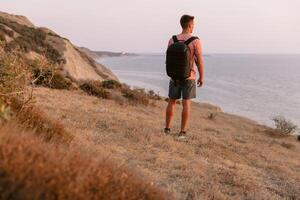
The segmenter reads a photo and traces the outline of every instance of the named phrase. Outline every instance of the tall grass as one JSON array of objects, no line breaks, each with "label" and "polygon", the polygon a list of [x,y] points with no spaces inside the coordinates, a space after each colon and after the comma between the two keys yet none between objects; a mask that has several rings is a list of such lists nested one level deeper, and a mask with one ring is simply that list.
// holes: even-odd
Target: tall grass
[{"label": "tall grass", "polygon": [[12,123],[0,128],[0,199],[50,199],[113,199],[125,200],[130,199],[151,199],[155,200],[168,199],[173,199],[165,193],[123,167],[118,167],[114,164],[97,158],[89,157],[83,155],[77,147],[70,147],[66,150],[63,146],[44,143],[32,134],[22,131],[16,127],[16,124]]},{"label": "tall grass", "polygon": [[28,63],[27,60],[17,53],[10,52],[10,53],[4,51],[0,45],[0,100],[5,108],[9,108],[12,112],[12,120],[16,120],[23,128],[30,129],[34,130],[35,133],[41,135],[45,140],[49,141],[53,141],[70,142],[72,138],[71,134],[66,131],[60,123],[48,118],[46,115],[32,104],[31,105],[32,97],[32,90],[30,86],[32,78],[31,67]]}]

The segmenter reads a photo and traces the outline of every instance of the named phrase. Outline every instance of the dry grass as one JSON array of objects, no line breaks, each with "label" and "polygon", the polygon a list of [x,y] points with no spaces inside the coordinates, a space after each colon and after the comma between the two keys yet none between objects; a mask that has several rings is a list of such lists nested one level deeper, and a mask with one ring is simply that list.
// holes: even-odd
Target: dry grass
[{"label": "dry grass", "polygon": [[32,132],[34,132],[46,141],[59,143],[61,142],[66,143],[70,143],[73,138],[71,134],[66,131],[62,124],[57,121],[50,118],[42,111],[33,105],[25,105],[21,102],[16,99],[12,99],[11,104],[12,110],[13,110],[15,114],[14,119],[15,120],[24,128],[28,130],[32,130]]},{"label": "dry grass", "polygon": [[9,53],[5,52],[0,47],[0,101],[3,106],[7,109],[11,109],[12,113],[11,112],[12,117],[20,123],[24,128],[33,130],[37,133],[42,135],[45,140],[50,141],[70,142],[72,138],[71,134],[67,133],[61,124],[56,121],[51,119],[45,114],[37,108],[29,103],[33,102],[32,101],[32,88],[30,89],[29,85],[31,82],[32,76],[31,71],[31,67],[28,63],[28,61],[16,52],[14,53]]},{"label": "dry grass", "polygon": [[[166,103],[158,100],[156,107],[138,106],[122,106],[111,100],[99,100],[94,97],[88,96],[78,91],[63,91],[40,88],[36,91],[37,105],[56,119],[62,122],[67,131],[74,134],[73,144],[82,146],[89,155],[111,157],[119,163],[123,164],[140,173],[152,181],[154,185],[164,188],[175,195],[176,199],[297,199],[300,195],[300,164],[299,156],[300,146],[294,137],[276,138],[265,134],[266,127],[261,126],[250,120],[240,117],[219,112],[217,120],[212,122],[207,116],[212,112],[216,112],[217,108],[206,104],[193,104],[190,128],[188,132],[188,140],[184,142],[177,141],[173,136],[166,137],[162,132],[164,125],[164,114]],[[180,105],[177,105],[172,131],[173,135],[180,129]]]},{"label": "dry grass", "polygon": [[125,199],[158,199],[169,199],[166,193],[148,183],[144,180],[123,167],[113,164],[98,157],[94,157],[86,156],[79,148],[73,147],[66,148],[62,146],[53,145],[41,142],[39,138],[33,136],[33,134],[22,131],[21,132],[14,123],[0,128],[0,199],[98,199]]}]

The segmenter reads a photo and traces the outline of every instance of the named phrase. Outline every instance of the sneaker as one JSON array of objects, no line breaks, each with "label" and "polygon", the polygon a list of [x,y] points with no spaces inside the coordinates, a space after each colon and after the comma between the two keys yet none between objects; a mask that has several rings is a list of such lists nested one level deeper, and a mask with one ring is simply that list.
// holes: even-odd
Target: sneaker
[{"label": "sneaker", "polygon": [[179,138],[177,139],[186,139],[186,131],[180,131],[182,132],[178,133],[177,137]]},{"label": "sneaker", "polygon": [[170,128],[166,128],[165,127],[164,132],[166,135],[170,135],[171,132]]}]

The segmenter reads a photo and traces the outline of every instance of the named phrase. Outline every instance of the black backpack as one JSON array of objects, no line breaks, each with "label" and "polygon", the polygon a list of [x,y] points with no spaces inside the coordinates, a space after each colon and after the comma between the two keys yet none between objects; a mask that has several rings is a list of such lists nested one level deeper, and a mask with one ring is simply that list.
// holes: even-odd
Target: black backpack
[{"label": "black backpack", "polygon": [[188,46],[190,43],[196,39],[200,39],[197,37],[192,37],[190,38],[186,41],[179,41],[176,36],[173,36],[173,39],[174,43],[168,47],[166,55],[166,67],[167,75],[173,80],[184,80],[190,77],[191,69],[193,67],[190,58],[190,50]]}]

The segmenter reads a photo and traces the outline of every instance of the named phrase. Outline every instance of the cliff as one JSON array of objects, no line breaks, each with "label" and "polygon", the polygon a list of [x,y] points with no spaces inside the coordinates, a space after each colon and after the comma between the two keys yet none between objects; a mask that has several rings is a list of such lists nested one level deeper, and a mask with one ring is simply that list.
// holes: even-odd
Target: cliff
[{"label": "cliff", "polygon": [[35,27],[26,17],[17,15],[12,15],[4,12],[0,12],[0,38],[5,44],[5,49],[9,51],[22,51],[28,58],[32,60],[45,58],[60,68],[63,74],[67,77],[76,82],[88,80],[104,80],[109,79],[118,80],[116,76],[106,67],[98,63],[91,57],[84,52],[80,51],[67,39],[60,36],[50,29]]}]

